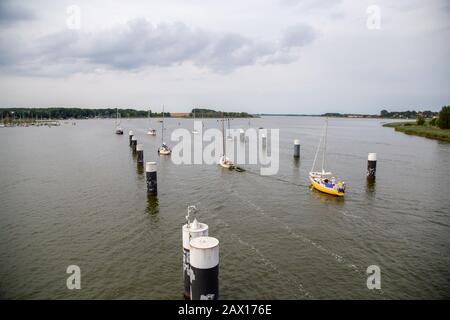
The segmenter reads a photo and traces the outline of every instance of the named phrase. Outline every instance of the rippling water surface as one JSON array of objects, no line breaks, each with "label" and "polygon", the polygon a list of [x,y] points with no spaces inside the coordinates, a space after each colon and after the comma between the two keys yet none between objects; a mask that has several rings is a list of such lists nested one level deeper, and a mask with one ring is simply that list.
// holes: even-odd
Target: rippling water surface
[{"label": "rippling water surface", "polygon": [[[174,165],[169,158],[159,158],[156,151],[160,141],[160,124],[153,122],[158,129],[158,137],[146,136],[148,120],[123,120],[124,136],[113,135],[114,126],[112,120],[86,120],[51,128],[0,128],[0,297],[11,299],[182,299],[182,267],[181,226],[184,222],[188,203],[199,207],[198,219],[210,225],[210,235],[220,239],[220,293],[222,299],[375,299],[450,298],[450,144],[407,135],[382,127],[379,120],[347,119],[329,119],[327,167],[348,183],[346,199],[337,199],[309,189],[307,177],[324,124],[324,118],[294,117],[264,117],[250,121],[251,127],[280,128],[280,170],[275,176],[260,176],[258,166],[243,166],[247,171],[242,173],[225,171],[216,165]],[[144,144],[144,158],[158,162],[158,199],[147,197],[145,179],[128,145],[127,131],[134,130],[139,142]],[[82,290],[66,289],[66,267],[72,263],[81,267]],[[366,286],[366,267],[377,264],[381,269],[381,290],[368,290]],[[368,186],[366,176],[367,152],[377,152],[378,159],[376,184]],[[192,129],[192,120],[166,119],[168,131],[181,127]],[[293,141],[297,137],[301,142],[301,161],[293,160]],[[248,119],[235,119],[231,127],[247,129],[249,125]],[[205,120],[206,129],[219,126],[215,119]]]}]

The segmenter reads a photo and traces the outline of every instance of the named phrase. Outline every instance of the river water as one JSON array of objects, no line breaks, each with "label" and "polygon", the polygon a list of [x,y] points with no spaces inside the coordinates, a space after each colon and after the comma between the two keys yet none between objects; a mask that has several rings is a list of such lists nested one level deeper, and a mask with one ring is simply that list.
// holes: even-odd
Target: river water
[{"label": "river water", "polygon": [[[349,189],[343,200],[310,189],[307,176],[323,129],[324,119],[312,117],[265,117],[257,119],[237,119],[230,122],[233,128],[280,128],[280,167],[277,175],[261,176],[257,165],[242,165],[246,172],[227,171],[216,165],[175,165],[170,158],[160,158],[156,151],[160,143],[160,123],[152,122],[158,130],[158,137],[147,136],[148,121],[144,119],[123,120],[124,136],[115,135],[113,120],[78,120],[76,126],[64,122],[58,127],[0,128],[0,298],[12,299],[181,299],[183,290],[181,227],[185,220],[187,204],[198,206],[197,219],[209,225],[210,235],[220,239],[220,299],[401,299],[450,298],[450,144],[395,132],[390,128],[383,128],[379,119],[329,119],[326,168],[345,180]],[[158,162],[158,198],[147,197],[145,177],[129,147],[127,132],[133,129],[139,142],[144,144],[144,158]],[[70,264],[81,267],[81,290],[68,290],[66,269]],[[368,290],[366,268],[375,264],[381,268],[381,290]],[[368,152],[376,152],[378,160],[376,183],[368,184],[366,178]],[[167,132],[166,141],[173,146],[168,137],[173,128],[192,128],[192,120],[166,119]],[[293,139],[301,141],[301,160],[296,162],[293,157]],[[206,128],[218,127],[217,119],[204,120]]]}]

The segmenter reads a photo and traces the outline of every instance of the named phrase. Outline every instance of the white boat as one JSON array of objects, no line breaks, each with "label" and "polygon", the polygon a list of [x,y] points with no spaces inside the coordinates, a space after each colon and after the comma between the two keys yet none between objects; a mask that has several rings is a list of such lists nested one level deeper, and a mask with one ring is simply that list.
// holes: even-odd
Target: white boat
[{"label": "white boat", "polygon": [[162,119],[161,124],[162,122],[161,137],[161,141],[162,145],[158,148],[158,154],[161,155],[169,155],[171,154],[171,150],[169,146],[167,146],[163,140],[164,136],[164,107],[163,105]]},{"label": "white boat", "polygon": [[344,181],[339,181],[334,177],[332,173],[324,170],[325,161],[325,157],[327,138],[328,118],[326,122],[324,137],[323,138],[324,142],[322,158],[322,167],[321,171],[314,171],[314,167],[316,162],[319,150],[322,142],[322,137],[320,140],[315,156],[311,170],[309,173],[309,179],[311,183],[312,187],[321,192],[332,195],[341,197],[345,195],[345,190],[346,186]]},{"label": "white boat", "polygon": [[116,108],[116,120],[115,125],[116,123],[116,128],[115,133],[119,135],[123,135],[123,131],[121,127],[120,126],[120,117],[118,112],[118,108]]},{"label": "white boat", "polygon": [[219,162],[218,164],[224,168],[229,169],[233,169],[235,166],[233,162],[226,156],[226,143],[224,129],[224,123],[225,119],[222,119],[222,128],[223,146],[223,155],[220,157]]},{"label": "white boat", "polygon": [[161,155],[170,155],[171,153],[171,149],[163,142],[161,147],[159,147],[158,152]]},{"label": "white boat", "polygon": [[234,163],[227,157],[225,156],[221,156],[219,160],[219,165],[225,168],[230,169],[234,168]]},{"label": "white boat", "polygon": [[[150,128],[149,129],[147,132],[147,136],[148,135],[156,136],[156,129]],[[150,109],[148,112],[149,125],[151,122],[150,113]]]}]

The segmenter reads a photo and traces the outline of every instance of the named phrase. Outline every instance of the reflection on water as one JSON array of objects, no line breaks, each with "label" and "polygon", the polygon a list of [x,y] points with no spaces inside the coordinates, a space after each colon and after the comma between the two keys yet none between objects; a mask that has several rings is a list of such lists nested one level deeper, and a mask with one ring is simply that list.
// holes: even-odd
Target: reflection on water
[{"label": "reflection on water", "polygon": [[300,158],[293,157],[293,164],[295,168],[299,168],[300,166]]},{"label": "reflection on water", "polygon": [[327,203],[342,204],[345,200],[345,195],[344,197],[340,197],[327,194],[317,190],[311,186],[309,187],[310,189],[312,198],[319,200],[325,203]]},{"label": "reflection on water", "polygon": [[147,202],[146,213],[150,215],[157,215],[159,212],[159,204],[158,197],[156,196],[148,195],[147,198]]},{"label": "reflection on water", "polygon": [[375,193],[375,179],[367,179],[366,187],[366,191],[367,193],[373,195],[371,194]]},{"label": "reflection on water", "polygon": [[137,162],[137,171],[138,175],[142,175],[144,172],[144,164],[142,163]]}]

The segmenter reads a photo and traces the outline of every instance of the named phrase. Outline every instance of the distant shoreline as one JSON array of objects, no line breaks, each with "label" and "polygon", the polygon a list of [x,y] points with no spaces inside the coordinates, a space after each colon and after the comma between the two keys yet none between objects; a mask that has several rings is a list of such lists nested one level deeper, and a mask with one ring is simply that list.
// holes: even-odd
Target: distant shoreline
[{"label": "distant shoreline", "polygon": [[413,135],[446,142],[450,144],[450,129],[441,129],[437,127],[434,127],[427,125],[420,126],[415,123],[417,122],[394,122],[392,123],[387,123],[382,126],[384,127],[393,128],[397,131],[402,132],[409,135]]}]

